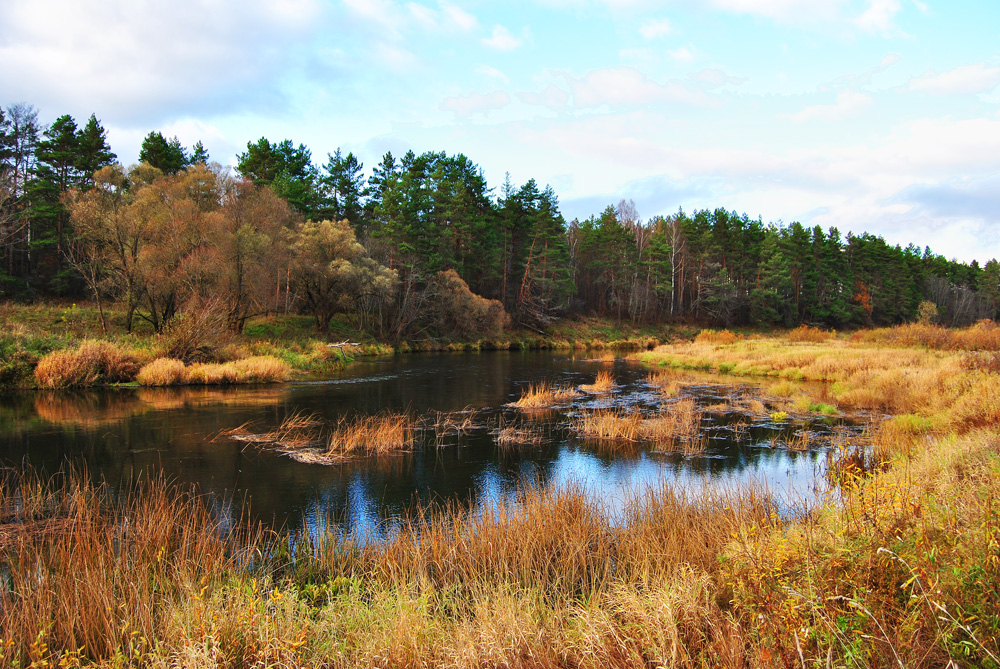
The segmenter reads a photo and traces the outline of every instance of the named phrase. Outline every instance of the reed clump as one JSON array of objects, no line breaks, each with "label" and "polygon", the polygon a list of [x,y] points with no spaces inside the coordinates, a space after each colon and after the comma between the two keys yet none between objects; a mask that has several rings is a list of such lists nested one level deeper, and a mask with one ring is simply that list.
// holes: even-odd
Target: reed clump
[{"label": "reed clump", "polygon": [[606,370],[598,372],[594,384],[581,384],[580,389],[586,392],[596,394],[604,394],[613,390],[615,386],[615,379],[611,372]]}]

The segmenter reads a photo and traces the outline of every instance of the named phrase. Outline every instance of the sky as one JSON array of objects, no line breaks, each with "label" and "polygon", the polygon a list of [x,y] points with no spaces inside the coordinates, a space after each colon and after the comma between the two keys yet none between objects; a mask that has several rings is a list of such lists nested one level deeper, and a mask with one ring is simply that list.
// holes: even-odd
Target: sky
[{"label": "sky", "polygon": [[234,165],[238,153],[260,137],[306,144],[318,165],[338,148],[355,153],[368,173],[386,151],[463,153],[479,165],[498,194],[507,173],[516,186],[533,179],[556,190],[565,219],[590,217],[622,199],[633,199],[642,218],[720,206],[754,218],[880,235],[893,244],[911,244],[966,262],[1000,257],[1000,1],[987,0],[547,0],[497,2],[484,0],[5,0],[0,9],[0,104],[30,102],[44,124],[67,112],[81,123],[96,112],[121,162],[136,162],[143,136],[155,129],[189,147],[201,139],[214,161]]}]

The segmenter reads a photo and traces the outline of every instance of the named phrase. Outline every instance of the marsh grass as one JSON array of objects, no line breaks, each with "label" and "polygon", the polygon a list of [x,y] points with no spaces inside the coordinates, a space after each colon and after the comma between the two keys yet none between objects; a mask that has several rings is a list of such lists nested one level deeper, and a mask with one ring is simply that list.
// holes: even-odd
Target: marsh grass
[{"label": "marsh grass", "polygon": [[594,384],[584,384],[580,386],[580,389],[586,392],[594,394],[605,394],[611,392],[615,387],[615,379],[611,372],[606,370],[598,372]]}]

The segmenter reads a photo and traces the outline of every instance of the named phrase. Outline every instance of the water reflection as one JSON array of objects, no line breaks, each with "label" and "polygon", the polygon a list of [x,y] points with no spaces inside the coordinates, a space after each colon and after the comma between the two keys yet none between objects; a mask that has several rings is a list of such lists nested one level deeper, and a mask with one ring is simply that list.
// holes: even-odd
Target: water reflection
[{"label": "water reflection", "polygon": [[[567,415],[616,402],[656,411],[661,397],[646,381],[647,369],[621,362],[611,363],[546,352],[494,352],[414,355],[359,363],[343,374],[329,379],[255,388],[107,389],[74,393],[22,392],[0,397],[0,460],[8,466],[26,462],[44,472],[56,470],[67,461],[85,466],[91,476],[117,482],[158,473],[180,484],[195,484],[218,504],[228,503],[234,517],[243,513],[248,502],[252,518],[293,528],[330,519],[345,528],[384,531],[385,522],[431,500],[476,506],[512,494],[519,482],[582,486],[613,510],[637,490],[666,478],[684,485],[731,485],[755,479],[778,491],[807,496],[815,495],[816,473],[823,469],[825,445],[801,453],[771,446],[777,436],[799,430],[830,434],[832,428],[819,422],[777,426],[764,419],[748,423],[744,417],[723,413],[705,418],[706,452],[698,455],[659,454],[642,447],[612,450],[577,439],[565,427]],[[477,409],[477,427],[460,436],[435,441],[432,433],[421,448],[402,455],[350,460],[334,466],[307,465],[218,436],[220,432],[249,422],[262,432],[273,428],[294,411],[317,412],[331,422],[346,414],[383,411],[444,412]],[[590,383],[601,369],[611,369],[620,388],[615,396],[586,396],[556,411],[525,417],[506,407],[527,384],[547,380],[559,385]],[[504,421],[530,421],[542,431],[541,443],[522,447],[498,447],[490,429]],[[704,405],[718,404],[741,389],[704,378],[681,391]]]}]

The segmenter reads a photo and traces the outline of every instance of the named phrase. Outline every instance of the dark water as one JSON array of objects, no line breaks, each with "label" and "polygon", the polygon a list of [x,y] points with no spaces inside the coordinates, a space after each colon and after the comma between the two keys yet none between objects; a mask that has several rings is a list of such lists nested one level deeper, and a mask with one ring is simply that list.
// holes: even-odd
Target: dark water
[{"label": "dark water", "polygon": [[[660,454],[638,447],[619,454],[578,440],[564,427],[567,415],[588,407],[622,403],[651,410],[662,400],[644,381],[649,369],[621,361],[609,364],[552,352],[491,352],[487,353],[422,354],[356,363],[337,378],[252,388],[110,389],[81,392],[22,392],[0,397],[0,463],[10,467],[26,463],[47,473],[71,462],[114,484],[138,476],[162,473],[171,481],[194,484],[236,515],[247,502],[255,518],[294,528],[311,519],[332,518],[347,528],[368,528],[431,499],[477,505],[509,493],[525,480],[546,484],[576,483],[614,508],[623,498],[663,479],[686,484],[734,484],[753,479],[790,498],[812,498],[821,490],[826,444],[799,453],[782,446],[792,434],[787,423],[779,426],[759,418],[740,431],[733,427],[736,417],[723,415],[703,422],[708,447],[702,455]],[[250,422],[254,431],[266,432],[295,411],[317,412],[331,421],[349,414],[401,409],[423,416],[474,408],[478,427],[461,436],[435,440],[433,432],[422,431],[419,446],[409,454],[351,460],[332,466],[305,464],[219,436],[221,431]],[[503,408],[530,382],[546,380],[562,385],[590,383],[601,369],[611,370],[620,387],[611,399],[588,396],[544,419],[548,436],[542,445],[499,448],[490,433],[499,421],[516,421],[518,412]],[[706,405],[717,403],[735,389],[701,383],[681,391]],[[819,435],[833,428],[814,421],[791,426]]]}]

